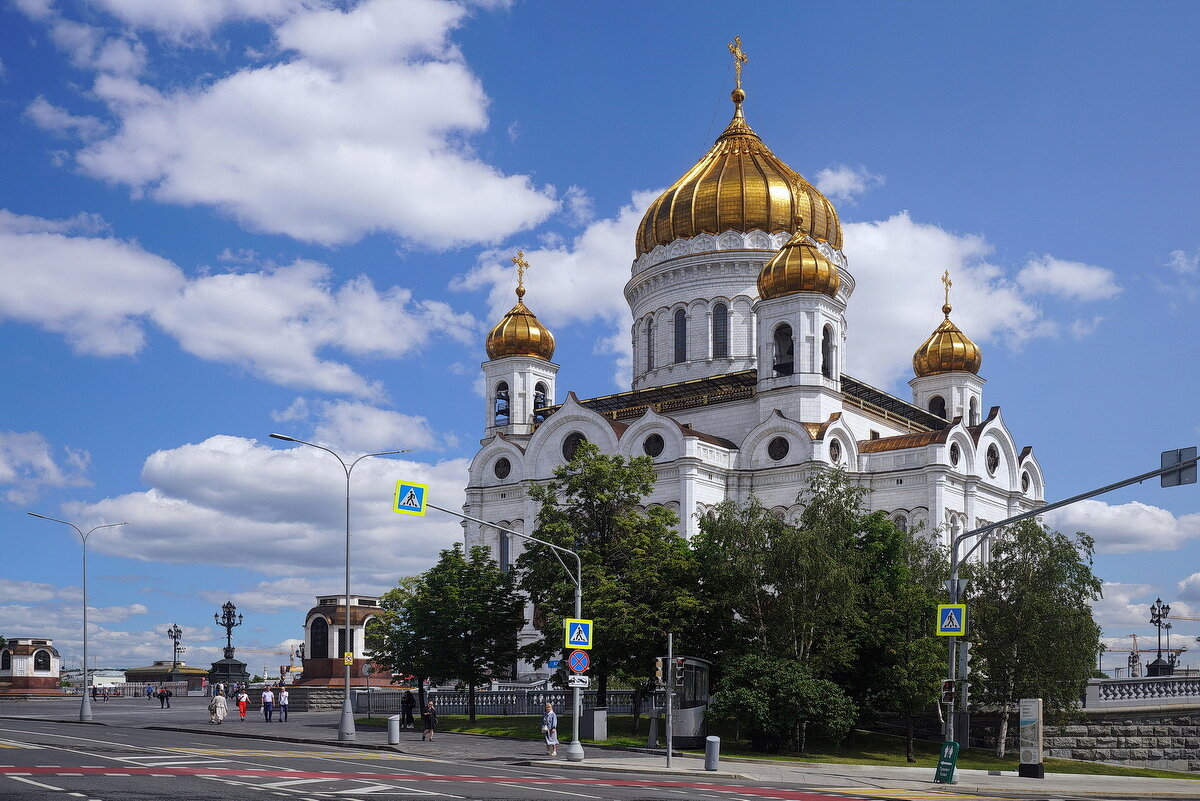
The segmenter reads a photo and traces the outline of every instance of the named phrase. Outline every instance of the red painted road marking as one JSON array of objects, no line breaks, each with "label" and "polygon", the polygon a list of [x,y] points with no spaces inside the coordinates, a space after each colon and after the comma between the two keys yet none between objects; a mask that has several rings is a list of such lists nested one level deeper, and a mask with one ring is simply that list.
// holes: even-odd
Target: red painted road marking
[{"label": "red painted road marking", "polygon": [[[799,790],[738,785],[724,785],[678,781],[572,778],[415,775],[376,773],[370,774],[317,771],[313,772],[259,769],[227,768],[207,766],[191,768],[182,767],[143,769],[129,769],[127,776],[190,776],[248,778],[311,778],[327,780],[362,780],[367,779],[406,782],[484,783],[503,782],[510,784],[670,788],[724,792],[790,801],[842,801],[846,796]],[[0,775],[112,775],[106,768],[0,767]]]}]

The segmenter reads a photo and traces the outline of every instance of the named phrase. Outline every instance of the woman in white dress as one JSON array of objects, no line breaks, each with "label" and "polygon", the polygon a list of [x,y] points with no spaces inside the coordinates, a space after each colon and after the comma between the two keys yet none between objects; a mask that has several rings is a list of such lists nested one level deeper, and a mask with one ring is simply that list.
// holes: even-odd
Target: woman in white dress
[{"label": "woman in white dress", "polygon": [[226,698],[223,695],[217,694],[211,698],[208,708],[210,713],[210,723],[215,723],[219,726],[228,714],[228,706]]},{"label": "woman in white dress", "polygon": [[557,731],[557,717],[554,711],[552,703],[547,702],[545,706],[545,711],[542,721],[541,730],[544,736],[546,748],[546,754],[550,756],[557,756],[557,748],[558,744]]}]

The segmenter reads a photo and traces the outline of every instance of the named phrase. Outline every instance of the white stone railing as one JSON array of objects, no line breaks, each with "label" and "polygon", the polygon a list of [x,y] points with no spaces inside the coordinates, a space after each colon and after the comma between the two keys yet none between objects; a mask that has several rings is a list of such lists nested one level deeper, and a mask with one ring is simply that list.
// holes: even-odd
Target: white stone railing
[{"label": "white stone railing", "polygon": [[1170,676],[1120,679],[1090,679],[1086,689],[1084,706],[1089,709],[1109,707],[1140,707],[1195,704],[1200,706],[1200,677],[1190,676]]}]

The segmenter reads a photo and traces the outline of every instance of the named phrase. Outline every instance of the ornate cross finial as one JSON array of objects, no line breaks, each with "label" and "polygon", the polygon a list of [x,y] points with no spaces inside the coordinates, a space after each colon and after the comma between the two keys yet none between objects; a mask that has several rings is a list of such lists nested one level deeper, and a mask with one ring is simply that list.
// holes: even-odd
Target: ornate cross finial
[{"label": "ornate cross finial", "polygon": [[735,36],[734,41],[728,44],[728,48],[735,60],[736,88],[741,89],[741,74],[743,66],[748,60],[748,57],[742,49],[740,36]]},{"label": "ornate cross finial", "polygon": [[519,250],[517,255],[510,260],[517,266],[518,282],[517,292],[518,297],[522,297],[525,292],[523,285],[523,278],[525,270],[529,268],[530,264],[525,260],[523,251]]},{"label": "ornate cross finial", "polygon": [[942,275],[941,280],[944,286],[944,303],[943,310],[944,314],[948,315],[951,309],[949,302],[949,291],[953,284],[952,280],[950,279],[948,269]]}]

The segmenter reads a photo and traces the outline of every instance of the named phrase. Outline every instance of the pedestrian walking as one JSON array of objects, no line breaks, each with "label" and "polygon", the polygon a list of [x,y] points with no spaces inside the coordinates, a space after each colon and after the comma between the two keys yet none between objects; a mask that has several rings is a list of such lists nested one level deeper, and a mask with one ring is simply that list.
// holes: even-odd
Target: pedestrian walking
[{"label": "pedestrian walking", "polygon": [[153,700],[154,696],[154,689],[151,683],[147,683],[145,687],[144,693],[147,700]]},{"label": "pedestrian walking", "polygon": [[545,705],[545,711],[542,720],[541,730],[543,734],[546,748],[546,754],[550,756],[557,756],[558,739],[557,736],[557,717],[552,703],[547,702]]},{"label": "pedestrian walking", "polygon": [[171,690],[165,687],[160,687],[158,693],[158,697],[160,701],[160,708],[170,708],[170,698],[173,694]]},{"label": "pedestrian walking", "polygon": [[268,686],[262,691],[261,700],[263,713],[267,723],[272,722],[272,718],[274,703],[274,694]]},{"label": "pedestrian walking", "polygon": [[288,713],[289,695],[286,687],[281,687],[277,700],[279,712],[279,722],[286,722],[288,717]]},{"label": "pedestrian walking", "polygon": [[236,703],[238,708],[241,721],[245,723],[247,707],[250,698],[244,689],[238,692],[236,696]]},{"label": "pedestrian walking", "polygon": [[432,741],[437,722],[437,714],[432,699],[427,703],[422,715],[424,727],[422,739]]},{"label": "pedestrian walking", "polygon": [[401,701],[401,709],[402,715],[401,728],[415,728],[415,725],[413,713],[416,705],[416,700],[413,694],[410,690],[406,690]]},{"label": "pedestrian walking", "polygon": [[214,694],[211,699],[208,707],[210,714],[210,723],[221,725],[228,713],[228,703],[224,696],[219,694]]}]

